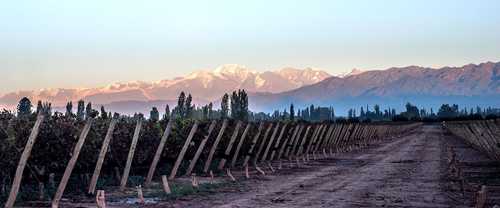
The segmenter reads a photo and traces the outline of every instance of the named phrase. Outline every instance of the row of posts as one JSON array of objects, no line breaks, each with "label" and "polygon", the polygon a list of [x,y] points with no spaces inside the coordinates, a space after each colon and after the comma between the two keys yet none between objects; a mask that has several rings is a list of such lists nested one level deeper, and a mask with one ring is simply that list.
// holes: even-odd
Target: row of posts
[{"label": "row of posts", "polygon": [[[277,122],[262,122],[258,123],[257,131],[252,138],[248,138],[254,124],[237,121],[236,125],[225,150],[224,155],[217,166],[217,170],[224,170],[225,166],[235,167],[238,159],[242,159],[248,178],[248,166],[253,165],[259,172],[263,173],[262,169],[257,165],[261,162],[266,162],[283,159],[309,161],[311,153],[314,160],[321,152],[325,158],[335,152],[342,152],[349,151],[355,148],[363,147],[375,141],[398,135],[416,127],[418,123],[406,124],[362,124],[358,123],[336,124],[314,124],[300,123],[296,124]],[[8,200],[5,205],[6,208],[13,207],[19,190],[23,173],[44,117],[43,115],[39,115],[29,137],[18,164]],[[59,204],[80,152],[94,120],[89,118],[81,132],[70,159],[52,201],[52,207],[57,208]],[[95,168],[88,189],[88,193],[94,194],[96,190],[96,185],[106,156],[113,132],[118,120],[112,119],[101,147]],[[150,187],[156,169],[167,140],[172,130],[174,121],[170,119],[157,147],[155,154],[148,171],[144,185],[146,187]],[[135,129],[120,183],[120,190],[123,191],[126,187],[143,121],[139,119],[136,124]],[[195,121],[179,153],[168,178],[170,180],[174,179],[196,132],[200,121]],[[217,124],[217,120],[212,120],[208,130],[202,139],[186,171],[186,175],[190,176]],[[213,178],[213,173],[210,169],[215,153],[228,125],[228,120],[223,120],[220,128],[203,167],[203,173],[209,173]],[[241,153],[242,146],[247,139],[251,139],[250,146],[246,153]],[[168,185],[167,178],[162,175],[162,181],[165,190]],[[99,191],[95,199],[104,198],[104,192]],[[234,180],[229,168],[225,170],[228,176]],[[235,149],[233,155],[230,153]],[[239,136],[240,131],[244,132]]]}]

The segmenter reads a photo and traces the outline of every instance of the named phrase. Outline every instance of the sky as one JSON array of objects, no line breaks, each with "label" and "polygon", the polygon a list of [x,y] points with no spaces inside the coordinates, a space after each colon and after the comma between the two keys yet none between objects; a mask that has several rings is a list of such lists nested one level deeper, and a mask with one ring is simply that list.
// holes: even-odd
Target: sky
[{"label": "sky", "polygon": [[367,1],[355,0],[263,1],[259,0],[247,1],[188,1],[160,0],[156,1],[98,0],[74,1],[46,0],[3,1],[0,5],[0,71],[2,78],[0,85],[0,94],[12,91],[45,88],[102,86],[112,82],[138,80],[151,81],[171,78],[202,69],[212,69],[223,64],[241,64],[258,71],[273,70],[288,66],[300,68],[309,67],[319,68],[333,74],[344,72],[356,68],[366,70],[412,65],[433,67],[454,66],[500,60],[500,1],[492,0],[465,1],[459,0],[401,0]]}]

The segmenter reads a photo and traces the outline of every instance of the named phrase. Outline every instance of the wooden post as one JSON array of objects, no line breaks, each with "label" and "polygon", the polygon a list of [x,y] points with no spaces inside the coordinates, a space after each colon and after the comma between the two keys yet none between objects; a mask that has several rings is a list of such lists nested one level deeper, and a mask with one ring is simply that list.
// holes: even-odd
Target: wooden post
[{"label": "wooden post", "polygon": [[166,194],[171,194],[171,190],[169,185],[168,182],[166,175],[162,175],[161,177],[162,181],[163,189]]},{"label": "wooden post", "polygon": [[192,180],[192,185],[194,188],[198,188],[199,186],[198,180],[197,179],[196,174],[193,173],[191,178],[192,178],[191,182]]},{"label": "wooden post", "polygon": [[214,182],[214,175],[212,170],[209,171],[210,179],[210,184],[213,184]]},{"label": "wooden post", "polygon": [[231,181],[235,182],[236,180],[234,176],[232,174],[229,168],[227,168],[226,171],[227,175],[230,177]]},{"label": "wooden post", "polygon": [[313,133],[310,139],[308,140],[310,140],[305,148],[305,151],[304,149],[300,149],[301,155],[304,151],[305,153],[306,158],[307,156],[307,160],[309,160],[309,156],[308,154],[311,148],[311,146],[313,146],[315,142],[323,128],[323,125],[318,125],[320,126],[317,126],[313,132]]},{"label": "wooden post", "polygon": [[280,126],[280,122],[277,122],[277,123],[272,134],[269,142],[265,150],[261,159],[261,161],[265,161],[267,157],[268,153],[270,149],[273,144],[275,138]]},{"label": "wooden post", "polygon": [[211,149],[209,153],[209,155],[205,163],[203,172],[207,173],[210,167],[210,165],[212,161],[214,155],[219,142],[221,142],[220,141],[227,126],[228,122],[228,121],[226,118],[223,122],[222,126],[216,139],[213,144]]},{"label": "wooden post", "polygon": [[[302,135],[302,131],[303,131],[305,126],[301,126],[301,128],[299,130],[298,134],[297,134],[290,152],[288,156],[289,158],[289,159],[293,156],[295,156],[299,140],[300,140],[300,136]],[[307,131],[309,130],[310,126],[307,126]]]},{"label": "wooden post", "polygon": [[[302,128],[302,125],[299,124],[296,126],[291,138],[290,137],[289,142],[286,148],[284,155],[285,158],[289,158],[289,155],[292,150],[293,152],[293,145],[295,142],[297,135]],[[278,156],[279,158],[281,157],[279,156]]]},{"label": "wooden post", "polygon": [[217,123],[216,120],[213,120],[210,125],[208,131],[207,135],[203,138],[192,160],[191,160],[188,168],[185,175],[187,176],[191,174],[206,144],[212,132],[215,127],[216,123]]},{"label": "wooden post", "polygon": [[480,191],[478,191],[476,199],[476,203],[475,208],[484,208],[486,206],[487,198],[487,189],[485,185],[483,185]]},{"label": "wooden post", "polygon": [[250,177],[249,173],[249,169],[248,165],[245,165],[245,176],[248,180]]},{"label": "wooden post", "polygon": [[112,137],[115,126],[117,122],[117,119],[112,119],[110,123],[104,140],[98,157],[98,160],[95,167],[90,184],[88,192],[90,194],[94,194],[96,187],[96,186],[100,173],[106,154],[107,153],[109,144]]},{"label": "wooden post", "polygon": [[145,187],[149,187],[150,183],[151,184],[156,168],[161,156],[162,151],[163,152],[165,144],[171,131],[172,126],[174,122],[174,119],[171,118],[167,124],[166,128],[162,136],[159,144],[148,172],[145,183]]},{"label": "wooden post", "polygon": [[318,140],[316,145],[313,151],[316,152],[320,150],[320,148],[324,148],[324,145],[325,143],[328,139],[333,129],[333,125],[327,125],[326,124],[325,129],[321,135],[319,140]]},{"label": "wooden post", "polygon": [[281,159],[286,148],[288,152],[290,150],[288,150],[291,145],[290,139],[294,137],[294,135],[296,132],[298,128],[298,124],[295,128],[290,128],[289,133],[290,134],[291,132],[291,137],[289,136],[287,136],[282,145],[278,153],[277,158],[277,159]]},{"label": "wooden post", "polygon": [[32,129],[30,135],[23,151],[17,167],[16,170],[15,176],[13,182],[7,202],[5,204],[5,208],[9,208],[13,207],[18,193],[25,167],[28,159],[31,153],[31,151],[36,140],[37,134],[38,136],[40,126],[43,121],[44,117],[42,114],[39,114],[33,128]]},{"label": "wooden post", "polygon": [[184,145],[181,150],[174,165],[170,175],[169,178],[169,180],[173,180],[175,177],[179,167],[181,163],[194,135],[195,134],[198,127],[198,121],[195,121],[185,142]]},{"label": "wooden post", "polygon": [[265,173],[260,167],[255,164],[255,166],[256,170],[264,176],[265,176]]},{"label": "wooden post", "polygon": [[44,200],[45,196],[45,187],[43,182],[40,182],[38,183],[39,197],[38,196],[39,200]]},{"label": "wooden post", "polygon": [[144,204],[145,202],[143,194],[142,187],[143,186],[139,185],[135,187],[137,188],[138,200],[139,204]]},{"label": "wooden post", "polygon": [[302,155],[303,153],[303,151],[304,145],[307,139],[308,133],[311,128],[311,126],[308,126],[301,142],[298,150],[296,154],[297,157]]},{"label": "wooden post", "polygon": [[105,194],[104,190],[99,190],[97,191],[96,200],[97,208],[106,208]]},{"label": "wooden post", "polygon": [[49,186],[50,188],[55,189],[55,181],[54,177],[55,179],[55,175],[54,173],[50,173],[49,176],[49,182],[48,180]]},{"label": "wooden post", "polygon": [[230,156],[230,153],[232,149],[232,147],[238,135],[240,127],[241,127],[242,123],[241,121],[238,121],[236,125],[235,129],[230,139],[230,141],[224,153],[224,156],[219,163],[218,168],[218,170],[222,170],[224,167],[228,157]]},{"label": "wooden post", "polygon": [[82,131],[75,147],[73,151],[72,156],[66,168],[62,178],[60,182],[52,203],[52,208],[57,208],[62,197],[68,181],[75,165],[77,161],[80,151],[89,132],[93,121],[93,118],[88,118],[86,123]]},{"label": "wooden post", "polygon": [[254,137],[251,144],[249,149],[244,159],[243,166],[247,166],[250,158],[256,145],[258,138],[259,138],[264,125],[263,122],[260,122],[257,133]]},{"label": "wooden post", "polygon": [[280,133],[275,144],[270,156],[270,159],[268,160],[273,160],[276,153],[279,147],[281,140],[282,137],[285,131],[288,124],[285,124],[282,128]]},{"label": "wooden post", "polygon": [[127,159],[125,168],[123,174],[121,178],[120,187],[120,191],[123,191],[125,188],[128,181],[128,177],[130,172],[130,170],[135,152],[136,147],[140,133],[141,128],[142,124],[142,119],[139,119],[137,122],[134,133],[131,145],[129,151]]},{"label": "wooden post", "polygon": [[269,162],[267,162],[267,165],[273,174],[275,172],[274,168],[273,168],[271,163]]},{"label": "wooden post", "polygon": [[237,159],[239,155],[240,150],[249,130],[251,127],[251,123],[248,123],[244,131],[238,144],[232,159],[231,162],[231,167],[234,167],[236,165]]},{"label": "wooden post", "polygon": [[271,128],[272,130],[273,124],[274,123],[270,123],[270,124],[264,135],[261,143],[260,144],[259,148],[254,157],[253,162],[255,165],[258,161],[259,156],[263,149],[265,145],[267,136],[269,135]]}]

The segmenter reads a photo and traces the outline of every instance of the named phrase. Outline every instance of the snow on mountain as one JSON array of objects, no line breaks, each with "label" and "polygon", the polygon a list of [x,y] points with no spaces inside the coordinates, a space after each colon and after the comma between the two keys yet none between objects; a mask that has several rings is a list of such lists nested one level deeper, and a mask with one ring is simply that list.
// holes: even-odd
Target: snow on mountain
[{"label": "snow on mountain", "polygon": [[319,82],[281,93],[268,94],[255,94],[250,97],[250,108],[257,110],[282,109],[293,103],[298,107],[312,104],[317,105],[333,105],[342,112],[346,112],[348,108],[378,104],[393,107],[402,107],[407,102],[411,102],[420,106],[435,108],[444,103],[453,103],[470,107],[481,106],[500,106],[500,63],[487,62],[479,64],[471,64],[460,67],[445,67],[437,69],[413,66],[361,72],[357,69],[342,77],[334,76]]},{"label": "snow on mountain", "polygon": [[52,102],[54,106],[63,106],[69,101],[75,102],[80,99],[98,104],[102,104],[119,103],[122,107],[126,101],[175,100],[181,91],[193,94],[194,103],[205,103],[219,99],[224,93],[239,89],[245,89],[250,92],[269,92],[276,93],[294,89],[306,85],[313,84],[331,76],[325,72],[308,68],[303,70],[290,68],[274,71],[259,72],[244,66],[235,64],[226,64],[218,67],[213,70],[201,70],[191,73],[184,77],[179,77],[172,79],[167,79],[151,82],[140,81],[120,82],[112,83],[102,87],[74,89],[45,89],[13,92],[0,96],[0,105],[10,107],[15,106],[22,97],[28,97],[34,102],[40,100]]}]

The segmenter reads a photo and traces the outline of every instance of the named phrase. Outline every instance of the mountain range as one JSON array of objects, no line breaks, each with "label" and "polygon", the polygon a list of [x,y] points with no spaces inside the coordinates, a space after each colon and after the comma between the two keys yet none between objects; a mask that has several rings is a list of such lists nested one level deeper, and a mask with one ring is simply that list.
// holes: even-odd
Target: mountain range
[{"label": "mountain range", "polygon": [[287,108],[292,102],[298,107],[304,107],[311,104],[317,105],[332,106],[338,111],[345,112],[348,108],[379,104],[383,107],[396,108],[400,110],[407,101],[423,107],[436,107],[443,103],[456,103],[465,106],[485,106],[500,107],[500,62],[488,62],[479,64],[471,64],[459,67],[445,67],[437,69],[416,66],[412,66],[379,70],[363,71],[355,69],[348,73],[333,76],[321,70],[309,68],[303,69],[288,68],[272,71],[258,72],[236,64],[223,65],[213,70],[200,70],[183,77],[152,82],[135,81],[131,82],[116,83],[103,87],[80,89],[47,89],[28,91],[21,91],[8,93],[0,97],[0,105],[14,107],[20,98],[26,96],[33,100],[44,100],[52,102],[56,106],[64,106],[67,101],[83,99],[92,103],[102,105],[113,111],[125,113],[142,112],[147,113],[152,106],[162,107],[166,104],[175,105],[176,99],[181,90],[192,94],[194,103],[203,104],[210,102],[217,102],[224,93],[243,88],[249,92],[250,109],[257,111],[268,111]]},{"label": "mountain range", "polygon": [[239,89],[244,89],[250,92],[265,92],[276,93],[294,89],[319,82],[331,76],[331,75],[323,71],[310,68],[303,69],[285,68],[279,70],[259,72],[250,69],[244,66],[233,64],[229,64],[220,66],[213,70],[202,70],[194,72],[184,77],[180,77],[152,82],[136,81],[115,83],[102,87],[91,88],[71,89],[58,88],[56,89],[45,89],[13,92],[0,96],[0,107],[6,107],[11,108],[17,105],[18,101],[23,97],[27,97],[34,101],[41,100],[50,102],[57,107],[62,107],[69,101],[75,102],[80,99],[99,105],[104,105],[114,111],[127,113],[140,112],[147,112],[150,107],[168,104],[174,104],[177,97],[181,91],[192,94],[194,104],[202,104],[219,100],[224,93]]},{"label": "mountain range", "polygon": [[292,103],[298,106],[305,106],[311,104],[333,106],[342,112],[346,112],[349,108],[369,105],[380,104],[384,107],[397,108],[401,111],[407,101],[422,107],[435,108],[444,103],[455,103],[464,107],[483,106],[500,107],[500,62],[488,62],[479,64],[471,64],[460,67],[446,67],[438,69],[411,66],[399,68],[390,68],[385,70],[367,71],[343,77],[337,77],[333,76],[317,83],[286,92],[276,93],[257,93],[252,96],[251,109],[264,110],[268,108],[284,108]]}]

